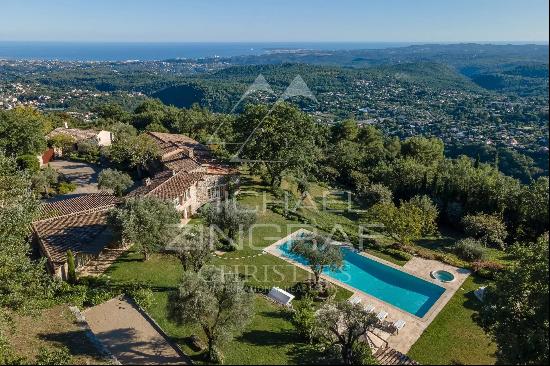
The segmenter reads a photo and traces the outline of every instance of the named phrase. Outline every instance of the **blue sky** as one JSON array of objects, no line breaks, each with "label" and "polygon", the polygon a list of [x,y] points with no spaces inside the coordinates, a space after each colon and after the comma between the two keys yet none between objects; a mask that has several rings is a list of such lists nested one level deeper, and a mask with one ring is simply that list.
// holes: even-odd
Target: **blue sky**
[{"label": "blue sky", "polygon": [[318,0],[95,0],[0,0],[0,40],[89,41],[199,42],[296,41],[336,41],[379,42],[400,41],[407,42],[470,41],[548,41],[548,0]]}]

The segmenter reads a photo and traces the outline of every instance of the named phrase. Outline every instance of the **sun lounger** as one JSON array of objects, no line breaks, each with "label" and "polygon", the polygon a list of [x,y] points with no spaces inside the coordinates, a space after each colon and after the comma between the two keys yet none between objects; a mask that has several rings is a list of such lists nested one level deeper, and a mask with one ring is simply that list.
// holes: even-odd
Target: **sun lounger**
[{"label": "sun lounger", "polygon": [[355,305],[360,303],[362,301],[361,297],[357,296],[353,296],[349,301],[350,303]]},{"label": "sun lounger", "polygon": [[377,319],[381,322],[385,320],[385,319],[388,315],[388,313],[384,311],[380,311],[377,315]]},{"label": "sun lounger", "polygon": [[393,332],[395,333],[399,333],[400,330],[405,326],[406,322],[403,320],[399,320],[392,324]]},{"label": "sun lounger", "polygon": [[371,304],[367,304],[369,305],[366,305],[364,309],[369,313],[373,312],[375,308],[375,306]]}]

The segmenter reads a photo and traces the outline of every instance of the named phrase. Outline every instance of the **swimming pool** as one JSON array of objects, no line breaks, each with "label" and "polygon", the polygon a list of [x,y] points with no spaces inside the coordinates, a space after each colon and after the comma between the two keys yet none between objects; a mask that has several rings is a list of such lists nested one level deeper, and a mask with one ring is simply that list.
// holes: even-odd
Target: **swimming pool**
[{"label": "swimming pool", "polygon": [[[444,288],[359,254],[350,248],[341,247],[344,258],[344,267],[337,271],[325,270],[324,274],[392,305],[418,317],[423,317],[440,297],[445,292]],[[277,249],[281,255],[302,264],[307,265],[307,261],[302,257],[291,253],[290,249],[292,241],[288,241],[280,245]]]}]

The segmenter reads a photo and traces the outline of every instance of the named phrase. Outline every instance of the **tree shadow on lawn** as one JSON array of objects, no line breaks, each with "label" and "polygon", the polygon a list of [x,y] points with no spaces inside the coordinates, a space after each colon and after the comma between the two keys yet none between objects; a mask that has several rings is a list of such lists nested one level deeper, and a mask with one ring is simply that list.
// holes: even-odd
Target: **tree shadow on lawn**
[{"label": "tree shadow on lawn", "polygon": [[[480,309],[481,311],[482,304],[476,296],[475,297],[474,291],[470,291],[464,294],[467,299],[463,302],[463,306],[468,309],[474,311],[471,317],[474,322],[481,327],[483,327],[482,319],[479,314]],[[473,277],[473,282],[481,287],[487,284],[487,282],[477,277]]]},{"label": "tree shadow on lawn", "polygon": [[[117,265],[117,263],[129,263],[134,262],[145,263],[143,259],[135,257],[133,258],[129,256],[124,255],[120,257],[113,263],[113,267]],[[132,254],[134,253],[130,253],[128,254]]]},{"label": "tree shadow on lawn", "polygon": [[265,318],[278,319],[289,321],[292,319],[290,314],[286,311],[282,309],[281,310],[267,311],[263,311],[256,314]]},{"label": "tree shadow on lawn", "polygon": [[99,352],[94,344],[90,342],[84,330],[78,330],[74,331],[70,331],[57,333],[38,334],[38,338],[42,340],[59,344],[67,347],[69,350],[72,356],[86,356],[96,358],[102,358],[102,356]]},{"label": "tree shadow on lawn", "polygon": [[248,344],[259,346],[282,346],[302,342],[301,338],[298,335],[295,331],[285,330],[276,331],[262,330],[252,330],[250,331],[246,331],[240,336],[236,338],[237,341]]},{"label": "tree shadow on lawn", "polygon": [[337,359],[326,353],[320,351],[316,345],[304,343],[302,341],[294,345],[289,353],[290,359],[291,364],[301,364],[332,365],[341,364],[341,361]]},{"label": "tree shadow on lawn", "polygon": [[454,244],[455,244],[457,239],[452,237],[446,236],[438,238],[437,237],[431,238],[426,238],[415,241],[415,244],[421,247],[432,250],[441,251],[447,253],[452,253]]},{"label": "tree shadow on lawn", "polygon": [[260,181],[256,181],[249,177],[244,176],[240,178],[242,183],[240,184],[242,192],[239,195],[239,197],[254,196],[251,192],[262,192],[271,193],[271,189],[269,186],[265,185]]}]

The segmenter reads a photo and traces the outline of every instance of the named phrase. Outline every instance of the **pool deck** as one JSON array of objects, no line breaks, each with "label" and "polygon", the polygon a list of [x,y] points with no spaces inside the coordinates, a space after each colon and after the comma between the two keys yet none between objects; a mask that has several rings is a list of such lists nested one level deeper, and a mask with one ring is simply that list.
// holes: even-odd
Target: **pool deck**
[{"label": "pool deck", "polygon": [[[386,346],[391,347],[402,353],[407,353],[412,346],[460,287],[470,274],[468,270],[451,266],[435,260],[428,260],[413,256],[403,267],[363,252],[360,254],[391,267],[423,279],[444,288],[445,291],[424,316],[420,318],[348,285],[325,275],[322,278],[349,290],[362,299],[361,304],[375,306],[374,312],[377,313],[383,310],[388,313],[387,322],[392,323],[398,320],[403,320],[407,323],[398,334],[392,335],[382,330],[378,329],[368,336],[375,348]],[[278,241],[263,250],[270,254],[276,256],[305,270],[311,272],[309,268],[280,254],[277,247],[297,235],[308,231],[302,230],[298,231]],[[456,277],[453,282],[444,283],[432,278],[430,273],[435,270],[444,270],[452,273]]]}]

